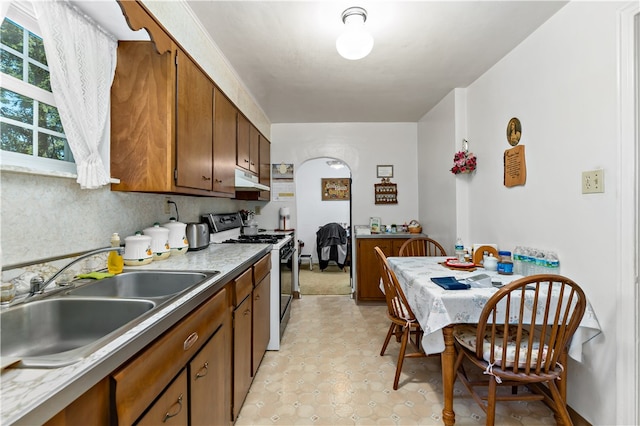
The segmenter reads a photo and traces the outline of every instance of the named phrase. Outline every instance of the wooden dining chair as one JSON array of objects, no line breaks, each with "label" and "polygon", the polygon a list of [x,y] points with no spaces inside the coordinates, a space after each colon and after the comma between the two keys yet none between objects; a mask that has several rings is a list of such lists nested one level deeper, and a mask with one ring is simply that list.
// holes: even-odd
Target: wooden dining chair
[{"label": "wooden dining chair", "polygon": [[[525,277],[504,286],[491,296],[482,311],[477,325],[459,325],[454,327],[455,346],[458,354],[455,366],[458,377],[471,394],[474,399],[486,413],[486,425],[494,425],[496,402],[504,400],[543,400],[554,410],[557,422],[566,425],[572,425],[566,406],[566,366],[567,348],[584,314],[587,302],[583,291],[574,281],[559,275],[546,274]],[[465,359],[483,371],[484,380],[472,379],[466,372],[464,366]],[[498,394],[497,387],[508,386],[514,389],[519,385],[526,385],[533,393]],[[488,395],[482,395],[476,390],[481,386],[488,386]]]},{"label": "wooden dining chair", "polygon": [[498,259],[499,257],[497,249],[492,246],[483,245],[474,250],[472,259],[473,263],[477,265],[483,265],[483,256],[485,252],[492,255]]},{"label": "wooden dining chair", "polygon": [[[403,364],[405,358],[425,357],[426,356],[421,347],[422,330],[413,312],[409,306],[395,274],[389,266],[385,255],[379,247],[373,248],[379,260],[380,271],[387,305],[387,315],[391,322],[390,326],[383,345],[380,355],[383,356],[390,340],[391,336],[395,336],[397,341],[401,343],[393,386],[394,391],[398,389],[398,384]],[[406,350],[410,344],[415,352],[407,354]]]},{"label": "wooden dining chair", "polygon": [[442,245],[433,239],[426,237],[417,237],[406,240],[399,249],[399,256],[448,256]]}]

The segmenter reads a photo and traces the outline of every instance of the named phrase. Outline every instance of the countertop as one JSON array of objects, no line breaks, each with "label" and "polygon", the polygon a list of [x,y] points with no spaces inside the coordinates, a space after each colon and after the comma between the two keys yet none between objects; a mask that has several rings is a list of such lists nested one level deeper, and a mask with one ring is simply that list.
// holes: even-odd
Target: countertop
[{"label": "countertop", "polygon": [[391,238],[405,238],[422,237],[426,237],[427,235],[423,233],[419,233],[399,232],[394,233],[385,233],[360,235],[356,235],[356,239],[370,239]]},{"label": "countertop", "polygon": [[121,336],[105,345],[89,356],[76,363],[59,368],[48,369],[28,368],[10,368],[3,370],[0,376],[0,425],[19,424],[42,424],[68,405],[171,327],[202,302],[214,294],[239,273],[245,270],[272,249],[270,244],[211,244],[208,248],[179,255],[173,255],[165,260],[154,262],[143,266],[125,267],[125,270],[168,270],[219,271],[220,273],[185,293]]}]

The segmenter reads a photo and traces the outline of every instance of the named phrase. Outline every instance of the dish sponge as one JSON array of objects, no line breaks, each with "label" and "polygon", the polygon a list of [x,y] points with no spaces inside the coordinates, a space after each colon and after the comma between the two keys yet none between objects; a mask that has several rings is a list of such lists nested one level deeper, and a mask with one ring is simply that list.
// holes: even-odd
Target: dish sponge
[{"label": "dish sponge", "polygon": [[102,272],[96,272],[98,271],[84,274],[79,274],[78,273],[77,278],[87,278],[94,279],[98,280],[114,276],[114,274]]}]

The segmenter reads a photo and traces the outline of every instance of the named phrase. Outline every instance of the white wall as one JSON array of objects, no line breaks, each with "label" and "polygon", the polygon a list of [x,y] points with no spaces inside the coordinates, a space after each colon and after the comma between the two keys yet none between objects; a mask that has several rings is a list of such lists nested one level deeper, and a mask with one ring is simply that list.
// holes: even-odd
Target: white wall
[{"label": "white wall", "polygon": [[[561,263],[561,272],[572,278],[583,287],[598,317],[603,333],[584,345],[584,359],[582,363],[569,360],[568,403],[592,424],[614,424],[617,399],[626,397],[616,393],[617,380],[630,380],[634,378],[615,376],[616,346],[635,336],[616,336],[616,311],[618,303],[615,292],[620,272],[615,270],[620,238],[618,202],[619,181],[633,176],[619,176],[618,165],[620,142],[617,137],[617,60],[616,56],[617,12],[623,3],[587,2],[571,2],[466,90],[466,131],[471,150],[478,156],[478,171],[462,185],[458,182],[456,190],[465,194],[457,199],[458,223],[468,223],[467,242],[495,242],[503,249],[513,249],[517,244],[558,251]],[[449,149],[448,165],[459,145],[452,146],[450,138],[456,117],[452,93],[421,120],[419,138],[421,163],[432,157],[443,158],[445,150]],[[506,139],[506,127],[510,118],[516,116],[522,121],[522,144],[526,149],[527,183],[510,189],[503,186],[503,152],[510,147]],[[605,174],[605,193],[582,195],[581,190],[581,171],[602,168]],[[428,175],[435,185],[420,187],[421,206],[440,205],[451,206],[450,183],[445,191],[436,192],[434,173]],[[447,170],[440,170],[449,180],[451,175]],[[631,295],[633,283],[629,281],[628,288]]]},{"label": "white wall", "polygon": [[306,161],[300,166],[296,175],[296,195],[297,217],[296,237],[305,243],[302,254],[311,254],[314,263],[318,263],[316,240],[316,233],[321,226],[332,222],[349,224],[349,200],[338,200],[322,201],[321,178],[350,178],[350,171],[346,166],[338,170],[327,165],[329,158],[320,158]]},{"label": "white wall", "polygon": [[[347,164],[352,174],[352,209],[353,218],[352,225],[364,224],[368,225],[370,216],[381,217],[384,224],[407,222],[418,217],[417,176],[417,123],[309,123],[305,124],[272,124],[271,155],[272,163],[293,163],[296,176],[300,165],[311,158],[329,157],[339,159]],[[378,164],[394,164],[394,177],[391,181],[398,184],[398,205],[374,205],[374,184],[381,181],[376,176],[376,168]],[[279,207],[290,206],[293,226],[297,227],[298,216],[296,210],[295,201],[269,202],[262,211],[258,221],[277,223]]]},{"label": "white wall", "polygon": [[460,147],[456,144],[455,131],[455,92],[451,92],[418,123],[418,155],[419,209],[419,220],[423,227],[423,232],[442,244],[448,254],[453,253],[457,232],[456,225],[456,178],[449,170],[452,166],[453,152]]}]

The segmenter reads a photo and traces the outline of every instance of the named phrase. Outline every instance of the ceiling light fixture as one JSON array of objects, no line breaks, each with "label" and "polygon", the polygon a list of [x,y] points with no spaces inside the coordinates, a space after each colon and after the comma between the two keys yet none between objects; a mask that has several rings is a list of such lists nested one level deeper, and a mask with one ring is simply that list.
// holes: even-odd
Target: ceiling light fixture
[{"label": "ceiling light fixture", "polygon": [[363,28],[367,17],[367,13],[365,9],[360,7],[352,7],[345,10],[342,14],[342,20],[346,27],[344,32],[336,39],[336,48],[340,55],[349,60],[357,60],[363,58],[369,54],[373,48],[374,40],[372,36]]},{"label": "ceiling light fixture", "polygon": [[345,164],[342,162],[338,160],[330,160],[326,162],[329,167],[336,169],[340,169],[345,167]]}]

